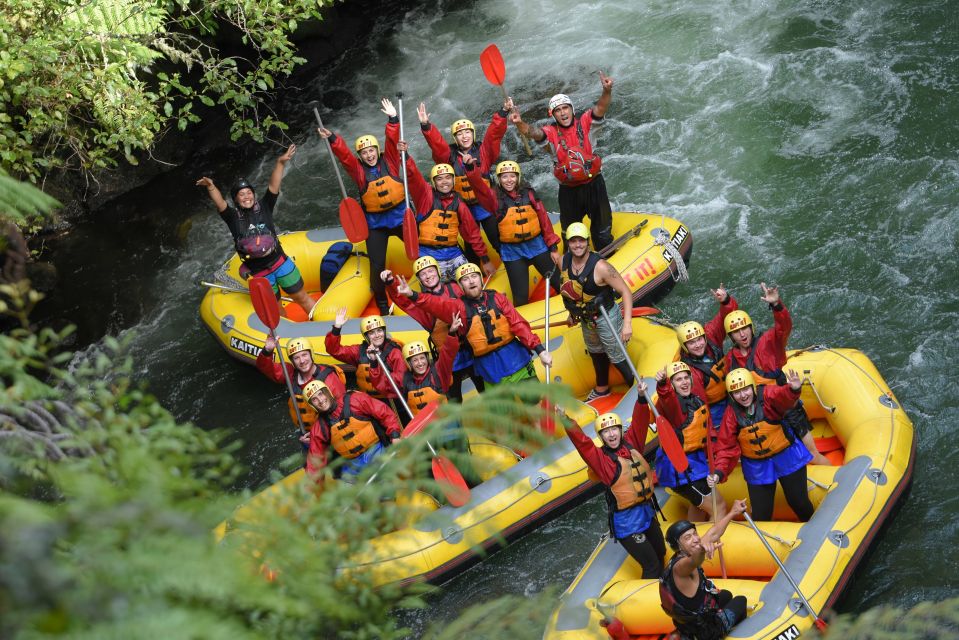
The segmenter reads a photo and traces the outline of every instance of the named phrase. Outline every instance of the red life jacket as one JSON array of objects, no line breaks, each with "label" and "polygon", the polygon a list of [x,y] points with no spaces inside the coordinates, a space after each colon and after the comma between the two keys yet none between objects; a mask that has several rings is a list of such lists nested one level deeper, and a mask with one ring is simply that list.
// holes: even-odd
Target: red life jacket
[{"label": "red life jacket", "polygon": [[578,117],[575,125],[578,144],[569,146],[565,138],[557,128],[559,145],[565,153],[561,161],[558,147],[554,149],[556,160],[553,170],[554,175],[561,184],[567,186],[577,186],[590,182],[601,172],[602,159],[586,149],[583,143],[585,135]]}]

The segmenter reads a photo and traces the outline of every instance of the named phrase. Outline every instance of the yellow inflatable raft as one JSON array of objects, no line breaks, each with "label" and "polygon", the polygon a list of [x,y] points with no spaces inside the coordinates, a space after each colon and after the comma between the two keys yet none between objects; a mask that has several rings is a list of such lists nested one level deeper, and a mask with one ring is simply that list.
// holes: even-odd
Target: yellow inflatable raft
[{"label": "yellow inflatable raft", "polygon": [[[816,347],[790,354],[789,365],[805,378],[802,396],[818,447],[835,466],[809,466],[809,492],[816,510],[809,523],[787,522],[793,515],[778,491],[773,522],[756,523],[816,612],[807,612],[789,582],[745,522],[733,522],[722,539],[728,580],[721,579],[718,557],[704,563],[704,570],[717,586],[748,597],[749,615],[727,637],[784,640],[810,635],[816,616],[835,604],[876,534],[901,499],[911,479],[915,456],[913,425],[869,359],[857,350]],[[657,581],[640,579],[640,568],[617,543],[603,539],[563,597],[550,620],[544,637],[559,640],[610,637],[599,622],[618,619],[631,637],[659,637],[675,628],[661,608]],[[741,472],[737,470],[720,489],[727,502],[748,496]],[[671,522],[685,517],[686,503],[657,489],[667,519]],[[708,522],[697,526],[701,535],[709,528]]]},{"label": "yellow inflatable raft", "polygon": [[[598,487],[589,477],[584,463],[558,424],[554,441],[523,459],[498,443],[471,437],[471,452],[486,481],[472,489],[470,501],[461,507],[439,507],[433,500],[417,501],[416,507],[426,506],[434,510],[407,526],[373,540],[364,556],[350,558],[342,570],[371,571],[377,584],[402,583],[423,580],[440,583],[479,560],[483,551],[526,533],[596,493]],[[585,350],[581,331],[574,330],[552,339],[549,346],[555,360],[550,374],[571,386],[576,397],[584,397],[594,386],[593,368]],[[634,318],[634,334],[627,348],[641,375],[652,376],[660,365],[676,356],[675,332],[641,318]],[[614,411],[622,417],[624,424],[629,424],[637,392],[635,387],[625,391],[617,374],[611,372],[611,382],[620,384],[615,393],[591,403],[567,408],[567,415],[589,429],[600,412]],[[231,521],[249,522],[269,516],[271,498],[283,484],[301,481],[304,473],[299,471],[257,495],[235,513]],[[218,531],[221,536],[232,527],[226,522]],[[545,375],[537,359],[537,371],[541,380]]]},{"label": "yellow inflatable raft", "polygon": [[[338,309],[345,306],[351,319],[342,329],[343,345],[361,343],[358,318],[376,313],[369,287],[369,261],[365,256],[365,242],[355,245],[356,256],[350,257],[326,291],[320,295],[320,264],[330,246],[344,240],[339,228],[282,234],[282,243],[287,254],[293,257],[304,279],[307,289],[318,302],[313,321],[308,321],[298,305],[287,304],[288,318],[282,319],[276,331],[281,347],[294,338],[312,338],[316,362],[330,364],[337,362],[324,351],[323,340]],[[622,239],[618,251],[608,260],[623,276],[637,304],[651,304],[666,294],[675,282],[677,268],[666,248],[658,242],[668,234],[670,244],[688,260],[692,249],[692,234],[676,220],[656,214],[634,213],[613,213],[613,238]],[[199,312],[204,325],[232,357],[253,365],[267,337],[266,328],[255,315],[246,286],[239,276],[240,260],[235,254],[222,268],[202,299]],[[518,309],[533,326],[544,325],[543,283],[536,269],[530,269],[531,302]],[[426,332],[412,319],[403,314],[387,317],[387,331],[400,343],[426,339]],[[393,237],[388,245],[387,268],[396,273],[411,277],[411,263],[406,258],[401,241]],[[558,295],[550,303],[551,322],[555,325],[569,316]],[[487,286],[510,295],[505,270],[501,266]],[[558,214],[550,214],[559,233]],[[551,335],[560,333],[565,327],[555,327]],[[496,264],[499,257],[490,249]],[[535,332],[542,338],[542,329]]]}]

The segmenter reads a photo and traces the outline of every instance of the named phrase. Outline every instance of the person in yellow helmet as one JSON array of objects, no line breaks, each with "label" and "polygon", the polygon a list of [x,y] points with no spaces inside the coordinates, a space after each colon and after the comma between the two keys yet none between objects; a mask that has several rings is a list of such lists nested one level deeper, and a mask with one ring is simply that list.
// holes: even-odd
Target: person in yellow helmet
[{"label": "person in yellow helmet", "polygon": [[605,495],[609,516],[610,534],[642,568],[642,578],[652,579],[659,578],[663,569],[666,549],[662,531],[655,514],[656,502],[653,490],[653,472],[643,456],[651,414],[645,396],[646,384],[640,380],[638,399],[633,412],[632,426],[625,433],[621,416],[615,413],[605,413],[596,419],[594,428],[602,443],[597,447],[589,435],[585,434],[580,426],[572,422],[565,427],[566,433],[591,472],[605,487]]},{"label": "person in yellow helmet", "polygon": [[[633,381],[632,371],[616,339],[617,335],[624,346],[630,341],[632,334],[632,317],[633,295],[617,270],[595,252],[589,250],[589,230],[582,222],[574,222],[566,230],[566,243],[568,251],[562,256],[560,291],[564,305],[569,312],[571,322],[578,322],[581,326],[587,351],[591,358],[595,374],[595,384],[586,401],[590,401],[609,395],[609,366],[611,362],[621,374],[628,387]],[[602,316],[600,308],[606,310],[613,325],[611,329]],[[622,299],[621,310],[616,303],[617,296]]]},{"label": "person in yellow helmet", "polygon": [[274,351],[277,345],[276,339],[271,335],[266,340],[256,360],[256,367],[261,373],[274,382],[283,384],[285,380],[283,369],[285,367],[293,388],[294,397],[289,402],[291,418],[297,425],[295,411],[299,411],[304,425],[310,425],[316,417],[303,395],[303,387],[312,380],[318,380],[325,383],[337,397],[346,391],[344,374],[340,367],[333,365],[319,364],[314,361],[313,346],[308,338],[296,338],[288,342],[286,356],[282,365],[274,360]]},{"label": "person in yellow helmet", "polygon": [[359,322],[359,328],[365,340],[359,345],[343,345],[341,341],[341,332],[348,319],[347,308],[340,308],[337,312],[330,330],[325,337],[325,347],[328,354],[332,357],[356,368],[357,385],[361,391],[378,398],[396,398],[391,388],[387,393],[380,393],[373,384],[370,377],[370,369],[376,362],[376,354],[379,354],[391,371],[400,374],[406,371],[406,363],[402,355],[402,346],[387,335],[384,319],[378,315],[363,317]]},{"label": "person in yellow helmet", "polygon": [[[419,252],[421,256],[431,256],[438,261],[441,278],[446,282],[453,281],[456,268],[468,262],[459,244],[460,237],[479,255],[484,272],[489,275],[496,271],[490,260],[478,227],[469,208],[454,188],[455,177],[453,166],[444,163],[435,165],[429,173],[429,183],[420,173],[411,156],[407,154],[408,187],[416,219],[419,236]],[[406,149],[405,141],[400,141],[400,150]]]},{"label": "person in yellow helmet", "polygon": [[388,240],[392,236],[402,240],[402,225],[406,210],[406,201],[401,174],[401,159],[397,144],[399,137],[399,121],[396,108],[388,98],[382,98],[381,109],[388,117],[385,133],[385,148],[381,151],[379,142],[372,134],[358,137],[355,144],[355,155],[344,140],[325,127],[316,129],[320,136],[329,140],[334,153],[360,190],[360,201],[364,211],[369,232],[365,247],[370,260],[370,284],[380,315],[389,314],[389,301],[379,274],[385,267]]},{"label": "person in yellow helmet", "polygon": [[593,107],[576,116],[571,98],[563,93],[552,97],[548,104],[548,115],[554,121],[542,126],[531,126],[523,121],[518,111],[511,114],[511,119],[521,134],[527,136],[540,143],[549,142],[554,160],[554,175],[559,183],[558,197],[563,234],[571,223],[583,220],[584,216],[589,218],[593,232],[593,246],[598,251],[612,242],[612,215],[605,182],[601,172],[601,158],[594,153],[590,136],[592,124],[602,122],[610,105],[614,80],[600,71],[599,77],[603,92]]},{"label": "person in yellow helmet", "polygon": [[462,159],[467,168],[467,177],[482,205],[493,211],[498,225],[499,244],[498,249],[507,273],[514,306],[522,306],[528,302],[529,292],[529,267],[534,266],[544,278],[549,278],[551,288],[559,290],[559,279],[556,267],[559,261],[558,247],[560,240],[554,231],[545,208],[531,187],[522,183],[520,167],[515,161],[506,160],[498,163],[495,170],[497,183],[495,188],[490,188],[482,178],[476,159],[469,154]]},{"label": "person in yellow helmet", "polygon": [[782,488],[787,502],[801,522],[807,522],[815,510],[808,497],[806,466],[813,457],[803,444],[782,421],[786,412],[797,404],[802,382],[795,370],[787,370],[785,385],[764,385],[747,369],[739,368],[727,373],[726,384],[730,399],[718,436],[715,458],[716,470],[708,479],[710,486],[726,480],[738,462],[742,465],[754,520],[772,520],[777,481]]},{"label": "person in yellow helmet", "polygon": [[[792,328],[791,315],[783,303],[777,287],[767,287],[764,281],[760,285],[762,291],[761,300],[767,303],[773,314],[774,327],[757,336],[750,316],[743,310],[734,310],[724,317],[724,328],[733,345],[726,354],[726,371],[740,367],[751,371],[756,378],[757,384],[785,384],[786,344]],[[811,431],[811,425],[800,401],[784,418],[784,422],[804,444],[813,456],[813,464],[828,465],[828,461],[816,448]]]},{"label": "person in yellow helmet", "polygon": [[[429,145],[434,163],[446,163],[454,168],[454,188],[470,209],[474,219],[483,229],[491,246],[498,247],[497,221],[491,217],[492,213],[480,204],[466,177],[466,170],[461,159],[468,153],[477,159],[483,179],[490,185],[490,171],[499,158],[502,140],[508,125],[507,117],[514,108],[512,98],[506,97],[502,109],[494,113],[484,136],[478,137],[473,122],[465,118],[454,121],[450,128],[453,141],[448,142],[437,127],[430,120],[425,103],[420,103],[417,111],[423,135]],[[465,246],[464,251],[469,262],[480,263],[480,256],[473,252],[471,246]]]},{"label": "person in yellow helmet", "polygon": [[[282,289],[309,315],[315,303],[305,288],[303,279],[293,259],[285,254],[275,226],[273,210],[276,204],[286,165],[296,152],[296,145],[290,145],[284,153],[278,157],[273,169],[266,192],[258,199],[252,185],[244,178],[239,179],[231,191],[232,205],[227,202],[211,178],[205,176],[196,181],[196,186],[205,187],[208,195],[232,234],[236,251],[242,262],[240,271],[243,277],[266,277],[279,301]],[[281,304],[281,314],[287,315]]]},{"label": "person in yellow helmet", "polygon": [[695,392],[709,405],[713,424],[717,426],[721,423],[727,401],[725,386],[726,360],[723,346],[726,335],[723,323],[728,314],[738,309],[737,301],[720,282],[718,289],[711,289],[711,294],[719,305],[716,315],[703,326],[695,321],[686,321],[676,326],[677,336],[680,343],[680,359],[690,367]]}]

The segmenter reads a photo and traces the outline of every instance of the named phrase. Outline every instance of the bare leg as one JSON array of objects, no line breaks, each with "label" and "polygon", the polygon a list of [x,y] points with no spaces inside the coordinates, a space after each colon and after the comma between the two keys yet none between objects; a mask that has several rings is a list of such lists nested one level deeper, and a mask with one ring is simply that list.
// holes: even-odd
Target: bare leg
[{"label": "bare leg", "polygon": [[831,464],[828,459],[820,453],[816,447],[814,438],[811,432],[807,432],[802,439],[803,444],[812,455],[814,457],[810,464],[817,465],[829,465]]},{"label": "bare leg", "polygon": [[304,288],[299,291],[288,295],[304,310],[308,317],[314,306],[315,302],[309,295],[305,288]]}]

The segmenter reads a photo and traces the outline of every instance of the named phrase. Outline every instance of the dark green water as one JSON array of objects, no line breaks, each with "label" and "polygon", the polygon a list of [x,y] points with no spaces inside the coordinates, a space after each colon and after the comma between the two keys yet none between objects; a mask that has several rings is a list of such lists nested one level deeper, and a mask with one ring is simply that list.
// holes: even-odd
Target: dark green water
[{"label": "dark green water", "polygon": [[[481,74],[477,55],[489,42],[497,42],[507,61],[507,85],[528,119],[545,118],[545,101],[556,91],[568,92],[579,110],[599,96],[599,68],[617,80],[608,122],[595,134],[614,209],[662,211],[687,223],[696,237],[690,284],[678,287],[662,306],[674,321],[713,313],[708,288],[725,282],[761,326],[770,320],[759,301],[758,282],[778,283],[795,319],[792,347],[817,343],[860,348],[873,359],[915,422],[919,461],[909,499],[881,537],[842,605],[848,611],[883,604],[903,605],[955,595],[958,498],[953,486],[959,455],[949,435],[959,416],[956,388],[959,321],[957,238],[959,223],[959,2],[703,2],[509,2],[492,0],[423,9],[383,19],[368,48],[345,55],[303,94],[345,107],[323,110],[327,126],[348,136],[383,131],[378,96],[406,92],[406,123],[416,158],[428,157],[417,129],[414,104],[423,98],[441,128],[463,115],[484,123],[501,99]],[[195,311],[202,293],[191,283],[213,271],[230,253],[227,230],[187,183],[176,198],[196,216],[184,244],[164,241],[158,250],[148,234],[123,240],[119,257],[133,293],[117,297],[111,311],[77,308],[77,314],[101,316],[114,328],[127,329],[123,308],[131,305],[145,318],[132,327],[139,335],[135,354],[154,391],[179,417],[206,426],[229,426],[246,443],[241,455],[253,487],[284,457],[298,450],[285,414],[282,389],[228,359],[200,325]],[[552,523],[450,583],[430,613],[411,618],[416,627],[487,597],[567,586],[604,530],[603,507],[594,501]],[[331,225],[339,196],[326,153],[314,136],[305,142],[285,180],[278,221],[286,229]],[[553,207],[556,193],[545,154],[531,160],[521,155],[523,171]],[[264,183],[274,155],[245,170]],[[86,268],[72,274],[79,285],[96,286]],[[504,156],[519,155],[518,139],[510,132]],[[298,137],[306,138],[309,115],[305,108]],[[163,216],[166,203],[144,203]]]}]

